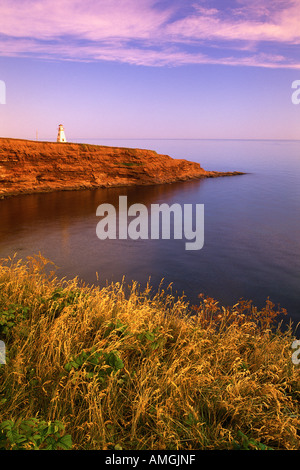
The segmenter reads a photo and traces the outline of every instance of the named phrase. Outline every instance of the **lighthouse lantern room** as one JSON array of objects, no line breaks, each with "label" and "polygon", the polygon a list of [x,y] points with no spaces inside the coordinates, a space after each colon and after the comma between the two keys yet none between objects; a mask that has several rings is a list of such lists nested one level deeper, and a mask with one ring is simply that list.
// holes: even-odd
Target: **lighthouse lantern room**
[{"label": "lighthouse lantern room", "polygon": [[64,128],[62,124],[60,124],[58,128],[57,142],[66,142],[66,140]]}]

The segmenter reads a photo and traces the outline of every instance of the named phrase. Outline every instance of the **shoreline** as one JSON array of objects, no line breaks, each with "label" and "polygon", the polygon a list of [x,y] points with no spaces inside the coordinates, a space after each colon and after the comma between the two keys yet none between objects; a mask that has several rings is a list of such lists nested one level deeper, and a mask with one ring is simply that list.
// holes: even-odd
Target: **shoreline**
[{"label": "shoreline", "polygon": [[229,172],[207,171],[198,163],[183,159],[175,159],[167,155],[162,155],[152,150],[132,148],[104,146],[80,143],[64,143],[35,141],[23,139],[0,138],[0,200],[18,195],[59,191],[63,191],[118,187],[139,186],[165,184],[208,178],[242,175],[246,173],[237,171]]},{"label": "shoreline", "polygon": [[43,194],[56,192],[77,191],[91,190],[113,188],[126,188],[134,186],[136,187],[147,186],[153,186],[187,182],[190,181],[195,181],[198,179],[217,178],[244,175],[247,173],[241,172],[236,171],[234,172],[207,172],[212,173],[201,177],[190,178],[188,179],[176,180],[166,183],[151,183],[137,184],[139,183],[117,184],[102,185],[92,186],[83,186],[56,188],[48,188],[37,190],[25,190],[19,191],[2,194],[0,188],[0,200],[3,200],[18,196],[26,195],[39,194]]}]

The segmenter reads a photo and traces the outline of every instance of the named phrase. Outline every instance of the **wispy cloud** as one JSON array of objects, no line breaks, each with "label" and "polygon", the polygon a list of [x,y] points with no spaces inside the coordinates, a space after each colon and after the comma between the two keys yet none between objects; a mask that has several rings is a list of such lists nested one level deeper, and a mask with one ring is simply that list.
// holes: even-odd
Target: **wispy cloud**
[{"label": "wispy cloud", "polygon": [[299,1],[285,1],[285,9],[282,1],[272,2],[258,0],[252,2],[238,1],[238,7],[230,10],[227,14],[216,9],[195,8],[195,13],[187,17],[181,19],[169,26],[169,33],[173,34],[177,37],[186,38],[230,41],[228,40],[247,41],[274,41],[300,45],[300,5]]},{"label": "wispy cloud", "polygon": [[80,0],[0,0],[0,55],[83,61],[115,61],[152,66],[194,64],[200,63],[270,67],[300,68],[299,50],[300,42],[300,0],[237,0],[228,3],[232,6],[227,8],[212,7],[213,1],[199,0],[170,1],[162,4],[156,0],[88,0],[84,2]]}]

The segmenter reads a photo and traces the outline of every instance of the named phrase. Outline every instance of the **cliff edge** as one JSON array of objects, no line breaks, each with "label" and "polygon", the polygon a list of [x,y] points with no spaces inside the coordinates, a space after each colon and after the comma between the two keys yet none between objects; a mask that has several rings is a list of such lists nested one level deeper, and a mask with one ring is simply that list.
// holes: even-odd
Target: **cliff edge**
[{"label": "cliff edge", "polygon": [[174,159],[167,155],[161,155],[152,150],[102,146],[86,144],[46,142],[6,138],[0,138],[0,197],[29,193],[65,190],[86,189],[103,187],[160,184],[184,181],[192,179],[242,174],[238,172],[226,173],[205,171],[198,163],[185,160]]}]

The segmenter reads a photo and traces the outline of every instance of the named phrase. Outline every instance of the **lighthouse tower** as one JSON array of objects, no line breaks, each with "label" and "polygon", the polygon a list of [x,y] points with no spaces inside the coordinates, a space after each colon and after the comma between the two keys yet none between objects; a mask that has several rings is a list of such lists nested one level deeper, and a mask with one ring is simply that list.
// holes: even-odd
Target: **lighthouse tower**
[{"label": "lighthouse tower", "polygon": [[60,124],[58,128],[57,142],[66,142],[66,140],[64,128],[62,124]]}]

